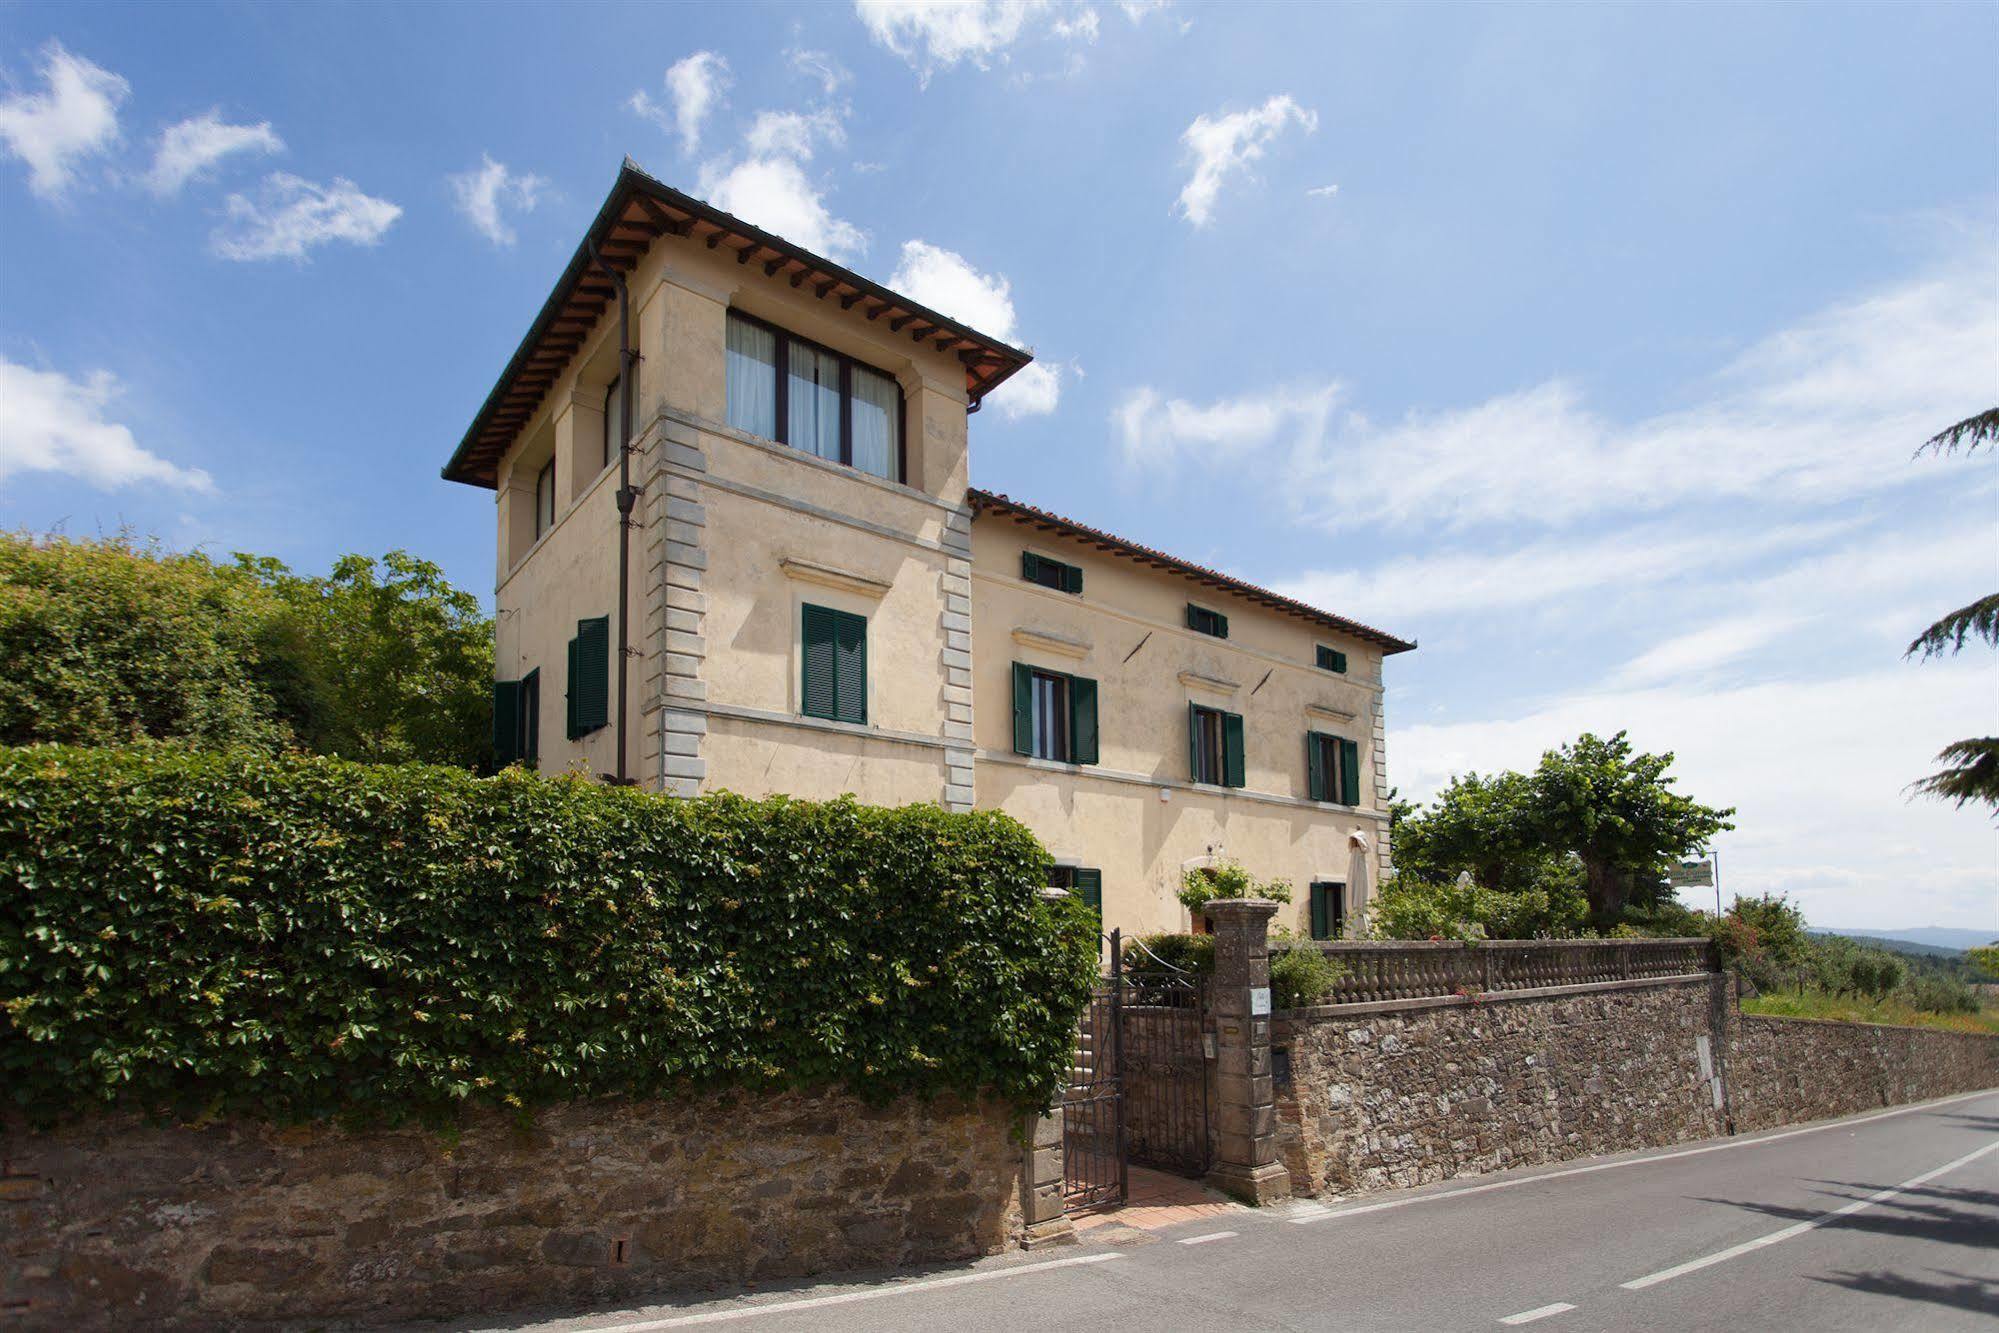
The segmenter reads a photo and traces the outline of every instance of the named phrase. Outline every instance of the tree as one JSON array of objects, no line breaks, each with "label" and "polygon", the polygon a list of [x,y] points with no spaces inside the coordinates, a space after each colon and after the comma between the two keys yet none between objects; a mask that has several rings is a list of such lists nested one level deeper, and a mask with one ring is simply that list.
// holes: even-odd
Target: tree
[{"label": "tree", "polygon": [[1585,733],[1572,745],[1546,752],[1532,778],[1536,834],[1544,847],[1571,852],[1579,859],[1593,919],[1600,926],[1613,926],[1627,905],[1648,906],[1668,892],[1663,876],[1672,864],[1704,847],[1718,833],[1732,828],[1733,808],[1712,809],[1670,789],[1675,779],[1665,775],[1675,756],[1636,753],[1622,731],[1607,740]]},{"label": "tree", "polygon": [[489,727],[493,654],[492,625],[473,596],[451,587],[436,564],[396,549],[378,561],[358,554],[341,557],[325,578],[299,577],[274,559],[239,556],[239,566],[275,595],[280,607],[267,629],[277,656],[296,666],[305,687],[295,693],[291,725],[307,749],[366,762],[422,761],[478,768],[491,760]]},{"label": "tree", "polygon": [[1482,888],[1506,892],[1522,892],[1574,880],[1577,872],[1560,850],[1550,848],[1542,841],[1532,780],[1526,775],[1506,771],[1488,778],[1475,773],[1453,778],[1427,810],[1407,811],[1391,827],[1397,875],[1430,884],[1446,884],[1467,871]]},{"label": "tree", "polygon": [[277,560],[239,555],[233,565],[220,565],[199,554],[173,554],[124,536],[92,541],[0,534],[0,658],[14,668],[0,675],[0,744],[118,745],[149,739],[213,748],[244,747],[270,752],[299,748],[366,761],[412,760],[480,767],[490,762],[491,627],[474,598],[449,586],[436,566],[398,550],[381,559],[345,556],[324,579],[296,575]]},{"label": "tree", "polygon": [[294,739],[270,688],[284,671],[268,657],[261,632],[274,608],[273,598],[250,577],[198,554],[174,555],[123,534],[99,541],[0,533],[0,660],[10,665],[0,676],[0,744],[55,742],[104,746],[151,738],[214,747],[284,748]]},{"label": "tree", "polygon": [[[1911,785],[1915,793],[1953,802],[1958,807],[1975,800],[1999,810],[1999,736],[1958,740],[1944,747],[1936,757],[1945,767]],[[1958,653],[1969,636],[1999,647],[1999,592],[1982,597],[1938,620],[1912,642],[1904,655],[1926,660]],[[1999,446],[1999,407],[1965,419],[1932,437],[1916,453],[1954,454],[1961,445],[1969,458],[1983,446],[1989,451]]]}]

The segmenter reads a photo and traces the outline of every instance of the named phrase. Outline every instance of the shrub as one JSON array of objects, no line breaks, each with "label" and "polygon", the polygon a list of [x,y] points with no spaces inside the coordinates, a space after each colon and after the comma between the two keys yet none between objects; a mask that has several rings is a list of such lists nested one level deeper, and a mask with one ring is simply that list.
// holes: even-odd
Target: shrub
[{"label": "shrub", "polygon": [[1095,973],[1095,921],[1077,900],[1041,901],[1048,857],[1025,829],[1003,815],[719,796],[687,801],[514,771],[489,779],[451,769],[147,749],[126,752],[41,747],[0,750],[0,1079],[8,1103],[40,1120],[94,1106],[295,1120],[337,1114],[357,1119],[446,1118],[467,1102],[522,1108],[586,1096],[663,1096],[691,1086],[802,1087],[842,1084],[865,1096],[987,1090],[1025,1109],[1049,1105],[1069,1060],[1073,1025]]},{"label": "shrub", "polygon": [[1290,882],[1280,879],[1259,882],[1240,862],[1224,860],[1211,867],[1191,869],[1184,873],[1178,899],[1189,911],[1198,914],[1211,902],[1219,899],[1266,898],[1285,904],[1293,901]]},{"label": "shrub", "polygon": [[1346,970],[1309,941],[1293,939],[1274,946],[1269,959],[1273,1007],[1277,1009],[1292,1009],[1313,1005],[1325,996]]},{"label": "shrub", "polygon": [[1491,938],[1519,939],[1573,936],[1582,930],[1588,918],[1588,903],[1577,885],[1503,892],[1479,886],[1464,875],[1449,883],[1436,883],[1395,875],[1386,879],[1368,908],[1369,933],[1376,939],[1405,940],[1439,939],[1464,941]]},{"label": "shrub", "polygon": [[1928,975],[1911,977],[1901,992],[1914,1009],[1943,1014],[1968,1014],[1977,1012],[1980,1007],[1977,993],[1965,984],[1946,977]]},{"label": "shrub", "polygon": [[1192,935],[1167,932],[1143,936],[1135,942],[1139,948],[1127,947],[1122,955],[1126,971],[1143,970],[1157,963],[1198,975],[1210,975],[1213,971],[1215,939],[1212,935]]}]

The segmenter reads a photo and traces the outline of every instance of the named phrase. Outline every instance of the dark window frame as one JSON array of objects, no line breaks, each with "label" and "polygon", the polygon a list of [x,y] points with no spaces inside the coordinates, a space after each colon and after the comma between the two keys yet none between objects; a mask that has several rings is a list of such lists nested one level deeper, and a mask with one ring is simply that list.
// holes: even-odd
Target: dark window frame
[{"label": "dark window frame", "polygon": [[1054,865],[1048,875],[1049,887],[1063,889],[1076,895],[1095,912],[1100,923],[1102,919],[1102,873],[1100,869],[1080,866]]},{"label": "dark window frame", "polygon": [[1038,746],[1043,730],[1042,724],[1044,688],[1048,699],[1048,730],[1057,753],[1043,754],[1035,750],[1029,757],[1065,763],[1074,763],[1075,743],[1073,722],[1072,677],[1067,674],[1030,666],[1030,732]]},{"label": "dark window frame", "polygon": [[1344,937],[1347,910],[1345,881],[1311,881],[1308,887],[1308,931],[1313,940],[1336,940]]},{"label": "dark window frame", "polygon": [[1189,602],[1186,617],[1187,628],[1195,632],[1222,639],[1229,638],[1227,614]]},{"label": "dark window frame", "polygon": [[1078,567],[1029,550],[1022,550],[1022,579],[1029,584],[1080,597],[1082,590],[1082,570]]},{"label": "dark window frame", "polygon": [[1339,674],[1346,674],[1348,669],[1347,655],[1343,652],[1322,644],[1317,646],[1317,665],[1320,669]]},{"label": "dark window frame", "polygon": [[[816,603],[800,602],[798,626],[800,695],[798,703],[800,716],[852,726],[868,726],[870,717],[868,644],[870,616]],[[858,657],[859,683],[859,717],[843,717],[839,715],[840,685],[839,666],[841,659],[835,646],[831,711],[816,711],[812,705],[808,674],[810,665],[806,658],[809,647],[806,630],[808,620],[815,614],[826,618],[827,625],[835,627],[849,621],[858,623],[860,639]]]},{"label": "dark window frame", "polygon": [[881,479],[900,485],[908,485],[907,441],[908,431],[907,394],[898,377],[880,367],[793,333],[776,324],[732,307],[727,312],[727,318],[743,320],[772,334],[775,340],[774,370],[775,376],[775,443],[793,448],[789,437],[789,357],[791,344],[801,344],[836,360],[839,366],[840,436],[839,459],[828,460],[869,476],[875,476],[853,465],[852,402],[853,368],[858,367],[883,376],[896,385],[898,409],[893,476]]},{"label": "dark window frame", "polygon": [[1207,785],[1223,786],[1226,770],[1225,710],[1211,708],[1204,705],[1193,705],[1197,738],[1194,742],[1191,781]]},{"label": "dark window frame", "polygon": [[[556,492],[556,459],[552,456],[536,472],[534,495],[534,539],[538,540],[552,530],[555,524]],[[544,484],[547,504],[544,506]]]}]

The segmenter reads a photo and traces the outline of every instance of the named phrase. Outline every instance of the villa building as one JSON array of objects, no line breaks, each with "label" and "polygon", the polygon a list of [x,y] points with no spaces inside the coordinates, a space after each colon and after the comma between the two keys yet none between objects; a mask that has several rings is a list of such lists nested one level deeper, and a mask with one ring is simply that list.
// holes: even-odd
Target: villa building
[{"label": "villa building", "polygon": [[495,739],[502,759],[624,778],[680,796],[719,790],[1003,810],[1029,826],[1058,860],[1057,876],[1129,932],[1186,927],[1175,892],[1185,871],[1227,858],[1295,886],[1289,925],[1324,937],[1350,930],[1389,859],[1381,669],[1412,643],[1061,516],[1069,497],[1035,496],[1052,509],[972,488],[967,419],[986,395],[1032,359],[1024,353],[653,179],[628,162],[578,250],[444,470],[445,478],[495,490],[498,504]]}]

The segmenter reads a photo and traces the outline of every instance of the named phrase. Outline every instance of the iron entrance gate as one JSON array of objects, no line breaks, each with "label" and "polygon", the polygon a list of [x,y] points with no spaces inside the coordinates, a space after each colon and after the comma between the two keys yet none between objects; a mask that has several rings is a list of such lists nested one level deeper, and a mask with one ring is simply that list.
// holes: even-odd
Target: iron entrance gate
[{"label": "iron entrance gate", "polygon": [[1062,1101],[1065,1203],[1072,1212],[1123,1202],[1127,1194],[1129,1161],[1197,1177],[1209,1167],[1208,1080],[1203,1034],[1205,983],[1200,977],[1156,957],[1139,942],[1127,948],[1118,930],[1108,936],[1110,967],[1093,992],[1081,1022],[1070,1084]]}]

